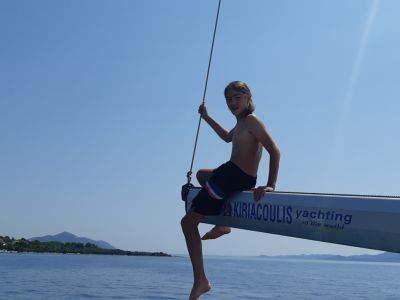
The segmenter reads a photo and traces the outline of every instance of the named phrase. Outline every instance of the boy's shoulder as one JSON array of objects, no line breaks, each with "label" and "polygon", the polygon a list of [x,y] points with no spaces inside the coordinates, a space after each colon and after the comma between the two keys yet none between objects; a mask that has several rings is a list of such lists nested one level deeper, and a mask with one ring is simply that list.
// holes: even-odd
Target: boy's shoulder
[{"label": "boy's shoulder", "polygon": [[260,118],[253,113],[249,114],[248,114],[245,119],[245,122],[251,124],[262,124],[262,122]]},{"label": "boy's shoulder", "polygon": [[261,119],[256,115],[253,113],[252,113],[247,116],[246,115],[245,124],[245,128],[251,132],[255,132],[266,131],[265,126]]}]

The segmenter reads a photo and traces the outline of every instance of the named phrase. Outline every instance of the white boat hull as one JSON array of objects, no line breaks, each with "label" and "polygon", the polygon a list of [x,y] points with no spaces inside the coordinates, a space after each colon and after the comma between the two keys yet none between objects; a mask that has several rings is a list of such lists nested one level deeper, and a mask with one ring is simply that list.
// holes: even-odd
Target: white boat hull
[{"label": "white boat hull", "polygon": [[[325,242],[400,253],[400,198],[394,197],[351,195],[317,194],[278,192],[266,193],[260,201],[254,202],[253,193],[246,191],[234,195],[226,201],[224,208],[219,216],[208,216],[203,219],[203,223],[228,226],[243,229]],[[200,189],[196,188],[190,190],[187,201],[186,210],[190,209],[192,201]]]}]

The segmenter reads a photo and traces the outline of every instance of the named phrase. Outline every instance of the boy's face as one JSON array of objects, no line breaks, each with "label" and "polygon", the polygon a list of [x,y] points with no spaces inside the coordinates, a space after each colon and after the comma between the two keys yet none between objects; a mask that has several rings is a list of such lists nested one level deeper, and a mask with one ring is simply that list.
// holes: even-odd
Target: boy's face
[{"label": "boy's face", "polygon": [[248,95],[238,91],[231,90],[226,93],[226,102],[228,107],[233,114],[237,117],[238,117],[248,110],[249,103],[249,99]]}]

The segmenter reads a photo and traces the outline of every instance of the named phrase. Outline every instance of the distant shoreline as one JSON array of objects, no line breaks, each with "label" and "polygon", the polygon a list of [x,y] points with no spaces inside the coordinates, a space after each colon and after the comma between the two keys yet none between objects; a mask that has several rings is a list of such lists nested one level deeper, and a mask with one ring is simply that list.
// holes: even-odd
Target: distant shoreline
[{"label": "distant shoreline", "polygon": [[[351,262],[392,263],[400,263],[400,254],[398,253],[385,252],[378,254],[367,254],[344,256],[340,255],[328,254],[308,254],[286,255],[214,255],[204,255],[205,259],[223,258],[224,259],[244,259],[259,260],[266,259],[286,261],[313,261],[336,262]],[[174,254],[173,256],[188,258],[188,255]]]},{"label": "distant shoreline", "polygon": [[117,254],[95,253],[85,253],[63,252],[45,252],[23,251],[14,251],[0,250],[0,255],[3,254],[41,254],[45,255],[49,254],[62,255],[93,255],[120,256],[133,256],[140,257],[138,256],[144,257],[148,256],[155,257],[177,257],[163,252],[146,252],[136,251],[141,254]]},{"label": "distant shoreline", "polygon": [[0,253],[46,253],[50,254],[54,253],[59,254],[77,254],[82,255],[84,254],[101,255],[136,256],[148,256],[167,257],[171,257],[171,255],[163,252],[129,251],[118,249],[109,249],[101,248],[92,243],[58,242],[41,242],[37,240],[32,241],[24,239],[16,239],[8,237],[4,237],[0,236]]},{"label": "distant shoreline", "polygon": [[371,255],[373,254],[356,255],[346,256],[339,255],[319,254],[313,254],[291,255],[270,256],[264,255],[260,255],[256,257],[260,258],[271,258],[276,259],[297,260],[301,260],[336,261],[340,261],[363,262],[377,262],[400,263],[400,254],[388,252],[383,252],[385,253]]}]

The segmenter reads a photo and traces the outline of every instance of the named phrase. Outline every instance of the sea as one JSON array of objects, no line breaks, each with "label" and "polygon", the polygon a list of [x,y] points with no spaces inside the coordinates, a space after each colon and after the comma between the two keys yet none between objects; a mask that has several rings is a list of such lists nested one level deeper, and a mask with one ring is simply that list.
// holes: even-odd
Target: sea
[{"label": "sea", "polygon": [[[30,299],[70,299],[187,299],[192,285],[192,271],[189,258],[185,256],[163,257],[144,257],[122,256],[15,253],[0,253],[0,300]],[[280,299],[284,300],[311,299],[325,300],[330,299],[372,299],[376,300],[387,299],[400,300],[399,282],[400,278],[400,263],[387,263],[326,261],[256,257],[240,257],[206,256],[205,261],[206,272],[212,285],[212,290],[199,299],[237,300]]]}]

